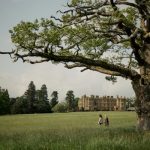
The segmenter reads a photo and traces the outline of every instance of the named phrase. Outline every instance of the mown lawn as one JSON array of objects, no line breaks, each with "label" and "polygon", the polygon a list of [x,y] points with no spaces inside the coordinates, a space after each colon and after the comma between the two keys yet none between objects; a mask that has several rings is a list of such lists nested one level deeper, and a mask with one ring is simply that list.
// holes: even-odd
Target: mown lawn
[{"label": "mown lawn", "polygon": [[98,124],[98,116],[99,112],[78,112],[74,113],[64,113],[42,114],[20,115],[0,116],[0,150],[150,150],[150,132],[139,132],[135,130],[136,116],[135,112],[100,112],[104,115],[105,113],[109,116],[110,122],[110,127],[100,126]]}]

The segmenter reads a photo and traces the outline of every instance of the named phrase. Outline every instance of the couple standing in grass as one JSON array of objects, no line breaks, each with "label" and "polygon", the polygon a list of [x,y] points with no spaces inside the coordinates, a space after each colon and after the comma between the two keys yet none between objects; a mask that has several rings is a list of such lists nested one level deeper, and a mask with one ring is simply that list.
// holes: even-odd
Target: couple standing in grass
[{"label": "couple standing in grass", "polygon": [[103,117],[100,113],[99,116],[98,124],[101,125],[102,125],[104,122],[105,126],[109,126],[109,120],[107,115],[105,113],[105,118],[103,120]]}]

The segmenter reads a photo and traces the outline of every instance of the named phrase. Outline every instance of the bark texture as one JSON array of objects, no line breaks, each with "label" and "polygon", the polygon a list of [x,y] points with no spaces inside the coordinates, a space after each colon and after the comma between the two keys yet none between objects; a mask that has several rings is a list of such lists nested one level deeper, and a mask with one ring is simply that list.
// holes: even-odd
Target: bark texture
[{"label": "bark texture", "polygon": [[140,79],[136,79],[132,81],[132,85],[136,95],[136,102],[135,106],[136,104],[137,120],[137,129],[142,130],[150,130],[150,69],[148,68],[142,67],[141,70],[141,77]]}]

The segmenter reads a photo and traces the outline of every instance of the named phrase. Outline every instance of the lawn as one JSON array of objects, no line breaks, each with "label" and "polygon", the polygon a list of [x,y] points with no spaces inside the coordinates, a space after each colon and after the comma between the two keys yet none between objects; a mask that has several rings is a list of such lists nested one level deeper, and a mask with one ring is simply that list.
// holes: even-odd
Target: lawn
[{"label": "lawn", "polygon": [[104,115],[105,113],[109,116],[110,122],[110,126],[108,127],[98,125],[98,118],[99,112],[76,112],[72,113],[64,113],[42,114],[16,115],[4,116],[0,116],[0,150],[135,150],[150,150],[150,132],[139,132],[135,130],[136,116],[135,112],[100,112]]}]

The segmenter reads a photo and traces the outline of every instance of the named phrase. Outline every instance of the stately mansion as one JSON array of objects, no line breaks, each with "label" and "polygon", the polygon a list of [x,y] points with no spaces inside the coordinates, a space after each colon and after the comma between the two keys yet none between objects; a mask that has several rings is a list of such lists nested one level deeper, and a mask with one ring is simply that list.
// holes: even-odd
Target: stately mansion
[{"label": "stately mansion", "polygon": [[78,104],[79,110],[82,111],[80,110],[91,111],[95,110],[102,111],[110,111],[117,110],[122,111],[126,109],[125,106],[126,102],[126,98],[125,97],[121,97],[117,96],[116,98],[112,96],[105,96],[101,97],[92,95],[89,97],[85,95],[80,98],[82,99],[79,99]]}]

